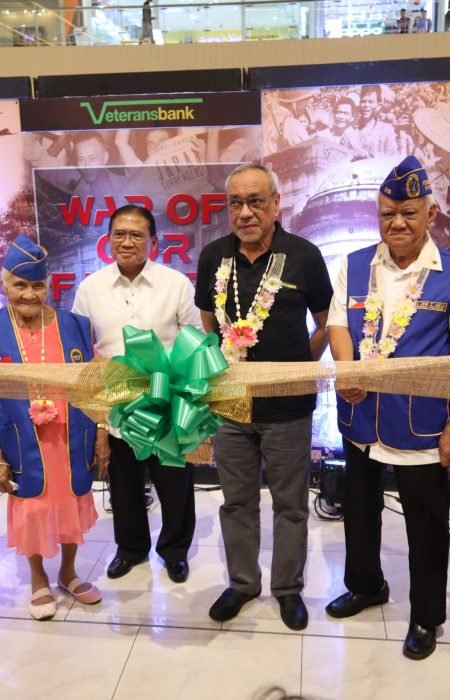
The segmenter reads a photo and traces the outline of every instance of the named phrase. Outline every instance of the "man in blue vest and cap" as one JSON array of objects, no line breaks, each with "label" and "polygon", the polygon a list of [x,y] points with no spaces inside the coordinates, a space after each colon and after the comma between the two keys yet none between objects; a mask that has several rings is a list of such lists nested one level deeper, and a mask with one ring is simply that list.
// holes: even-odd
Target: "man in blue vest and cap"
[{"label": "man in blue vest and cap", "polygon": [[[448,480],[446,468],[450,468],[450,438],[449,405],[447,400],[411,396],[379,394],[355,388],[338,390],[338,424],[342,434],[346,461],[344,510],[346,547],[345,583],[349,591],[328,604],[326,611],[331,617],[342,618],[354,615],[371,606],[388,603],[389,588],[381,567],[380,554],[385,464],[393,465],[405,519],[409,549],[411,617],[402,652],[410,659],[423,659],[434,651],[436,644],[436,628],[446,620],[446,592],[449,540],[448,517]],[[381,186],[378,198],[378,215],[381,240],[379,244],[352,253],[343,261],[328,318],[330,346],[335,360],[381,360],[386,357],[445,356],[450,353],[450,251],[438,247],[429,234],[437,212],[427,172],[415,157],[409,156],[391,171]]]}]

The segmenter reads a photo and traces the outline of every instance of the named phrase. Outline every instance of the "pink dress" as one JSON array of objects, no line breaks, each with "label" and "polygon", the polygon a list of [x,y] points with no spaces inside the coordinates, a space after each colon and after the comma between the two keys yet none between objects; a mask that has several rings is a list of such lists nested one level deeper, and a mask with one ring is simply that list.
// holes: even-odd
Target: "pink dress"
[{"label": "pink dress", "polygon": [[[69,454],[67,440],[67,419],[66,402],[56,400],[58,415],[50,424],[36,427],[46,471],[45,487],[41,496],[24,499],[12,496],[8,498],[7,539],[9,547],[15,547],[18,553],[29,557],[36,554],[46,557],[56,556],[59,544],[80,544],[84,542],[83,536],[95,523],[98,517],[91,492],[81,496],[74,495],[70,486]],[[50,363],[65,362],[57,327],[56,318],[44,329],[45,351],[45,361]],[[41,363],[41,330],[32,333],[28,330],[18,329],[30,363]]]}]

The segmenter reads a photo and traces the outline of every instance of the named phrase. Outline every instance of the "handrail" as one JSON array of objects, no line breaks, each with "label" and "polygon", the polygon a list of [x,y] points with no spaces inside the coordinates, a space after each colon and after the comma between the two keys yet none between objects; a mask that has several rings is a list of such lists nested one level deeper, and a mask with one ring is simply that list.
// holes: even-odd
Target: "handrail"
[{"label": "handrail", "polygon": [[[370,34],[397,33],[398,5],[386,0],[358,5],[349,0],[326,7],[324,0],[211,0],[180,2],[151,0],[150,34],[158,35],[157,43],[220,41],[240,41],[270,38],[279,39],[322,38],[344,36],[365,36]],[[22,45],[29,44],[48,46],[64,44],[86,44],[105,45],[129,43],[144,43],[149,40],[149,35],[144,35],[141,16],[143,3],[109,5],[97,4],[83,5],[80,0],[70,6],[63,6],[60,0],[58,6],[48,7],[43,0],[25,0],[17,2],[12,0],[9,9],[4,2],[0,10],[1,44],[17,38],[22,40]],[[421,0],[434,14],[434,30],[444,30],[445,0]],[[12,14],[15,18],[23,12],[28,14],[26,30],[8,23],[7,16]],[[408,16],[418,17],[422,7],[409,5]],[[247,13],[252,10],[261,10],[261,17],[253,21]],[[226,14],[230,8],[239,8],[239,13]],[[205,10],[194,14],[200,21],[194,19],[192,10]],[[180,11],[187,21],[180,24]],[[41,20],[42,15],[51,19],[49,23]],[[270,18],[272,8],[278,19]],[[169,15],[166,10],[178,10]],[[327,24],[335,20],[335,26]],[[206,21],[203,28],[200,20]]]}]

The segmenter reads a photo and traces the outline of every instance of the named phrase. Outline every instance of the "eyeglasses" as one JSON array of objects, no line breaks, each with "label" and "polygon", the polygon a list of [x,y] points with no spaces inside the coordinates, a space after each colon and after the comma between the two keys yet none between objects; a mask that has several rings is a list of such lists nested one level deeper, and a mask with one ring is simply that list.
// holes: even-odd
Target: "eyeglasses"
[{"label": "eyeglasses", "polygon": [[273,198],[276,193],[272,193],[271,195],[265,197],[261,196],[251,196],[245,199],[235,198],[231,198],[227,201],[227,205],[230,211],[234,213],[240,212],[245,204],[253,211],[258,211],[264,209],[268,201]]},{"label": "eyeglasses", "polygon": [[112,241],[116,243],[120,243],[129,238],[132,243],[138,244],[148,240],[149,237],[139,232],[135,231],[127,232],[119,230],[115,230],[109,234]]}]

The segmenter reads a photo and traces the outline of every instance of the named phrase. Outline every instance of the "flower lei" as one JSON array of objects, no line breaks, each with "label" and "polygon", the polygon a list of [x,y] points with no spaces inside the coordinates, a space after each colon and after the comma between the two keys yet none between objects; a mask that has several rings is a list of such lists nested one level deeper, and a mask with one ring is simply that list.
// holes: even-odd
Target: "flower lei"
[{"label": "flower lei", "polygon": [[[258,340],[257,334],[263,327],[265,321],[269,316],[277,293],[282,286],[281,278],[286,254],[280,253],[274,253],[271,258],[245,318],[241,319],[237,285],[235,258],[223,258],[221,264],[216,272],[215,293],[214,299],[215,307],[215,315],[217,319],[222,337],[221,349],[229,364],[246,359],[249,348],[257,344]],[[235,296],[237,320],[232,323],[225,310],[227,298],[228,283],[232,274]]]},{"label": "flower lei", "polygon": [[[39,426],[47,424],[56,418],[58,411],[56,405],[52,400],[41,397],[42,388],[35,385],[34,388],[37,393],[37,398],[31,401],[28,413],[31,420],[35,425]],[[28,356],[19,331],[14,311],[12,307],[8,307],[14,331],[17,339],[23,362],[27,365],[29,361]],[[41,310],[41,363],[45,365],[44,314]],[[6,357],[0,361],[7,361]]]},{"label": "flower lei", "polygon": [[31,403],[28,413],[33,423],[38,426],[50,423],[57,415],[58,411],[53,401],[46,399],[34,399]]},{"label": "flower lei", "polygon": [[425,281],[429,271],[427,268],[423,268],[415,281],[409,283],[406,287],[404,296],[398,303],[395,309],[385,338],[376,342],[383,305],[382,300],[378,294],[375,283],[375,274],[369,288],[369,292],[364,304],[365,309],[363,331],[363,337],[359,344],[359,352],[362,360],[384,359],[390,356],[396,349],[398,342],[405,332],[417,310],[418,302],[422,295]]}]

